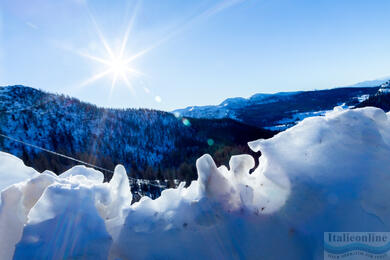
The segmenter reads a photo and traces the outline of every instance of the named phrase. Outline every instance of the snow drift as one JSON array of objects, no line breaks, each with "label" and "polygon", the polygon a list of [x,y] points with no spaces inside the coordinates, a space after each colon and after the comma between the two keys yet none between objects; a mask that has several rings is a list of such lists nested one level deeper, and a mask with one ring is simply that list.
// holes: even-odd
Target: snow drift
[{"label": "snow drift", "polygon": [[249,143],[251,149],[262,152],[259,166],[250,174],[255,164],[254,159],[248,155],[233,156],[228,166],[217,167],[210,155],[205,155],[197,160],[198,179],[187,188],[182,183],[178,188],[165,190],[160,197],[154,200],[144,196],[138,203],[130,205],[132,197],[125,169],[118,165],[110,183],[103,183],[103,173],[81,166],[75,167],[58,176],[50,172],[37,173],[13,156],[0,152],[0,185],[1,193],[0,216],[0,259],[180,259],[185,257],[191,259],[323,259],[323,232],[334,231],[390,231],[390,142],[390,115],[375,107],[352,110],[336,110],[321,117],[309,118],[268,140],[259,140]]}]

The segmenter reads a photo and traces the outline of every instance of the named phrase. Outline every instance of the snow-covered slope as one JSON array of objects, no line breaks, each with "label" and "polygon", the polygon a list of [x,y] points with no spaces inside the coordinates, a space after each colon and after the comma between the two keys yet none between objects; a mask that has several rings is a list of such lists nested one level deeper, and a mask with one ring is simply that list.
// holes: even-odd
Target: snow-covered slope
[{"label": "snow-covered slope", "polygon": [[[259,166],[249,175],[250,169],[254,167],[254,159],[248,155],[232,156],[228,168],[224,166],[217,167],[210,156],[204,154],[197,162],[198,179],[187,188],[181,185],[176,189],[168,189],[156,200],[144,197],[138,202],[130,206],[131,197],[124,168],[117,165],[112,181],[103,184],[101,173],[85,168],[76,168],[58,177],[49,172],[37,175],[26,176],[23,182],[15,178],[15,184],[3,189],[1,193],[0,220],[0,259],[56,259],[183,259],[319,259],[323,259],[323,231],[390,231],[390,190],[390,115],[375,107],[350,110],[336,110],[321,117],[307,118],[293,127],[267,140],[257,140],[249,144],[253,150],[262,152]],[[23,175],[26,169],[7,154],[0,153],[1,163],[8,166],[0,171],[1,181]]]},{"label": "snow-covered slope", "polygon": [[[31,88],[23,86],[0,87],[0,133],[49,149],[69,154],[79,154],[89,152],[103,156],[110,157],[116,161],[120,160],[125,164],[135,163],[140,166],[145,165],[153,166],[162,162],[164,155],[176,148],[177,139],[187,135],[190,136],[194,134],[171,114],[160,111],[145,109],[106,109],[97,107],[66,96],[47,93]],[[7,140],[0,140],[2,148],[20,157],[24,152],[33,157],[36,150],[21,146]],[[113,158],[113,148],[121,145],[122,151]],[[86,146],[92,150],[87,152]],[[149,143],[154,147],[147,147]],[[118,138],[112,138],[113,134]]]}]

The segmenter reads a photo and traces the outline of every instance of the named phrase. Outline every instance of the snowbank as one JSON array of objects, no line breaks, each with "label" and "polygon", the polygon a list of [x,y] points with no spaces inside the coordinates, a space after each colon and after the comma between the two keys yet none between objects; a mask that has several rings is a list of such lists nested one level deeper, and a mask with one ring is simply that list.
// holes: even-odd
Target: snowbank
[{"label": "snowbank", "polygon": [[250,155],[232,156],[228,167],[222,166],[218,168],[208,154],[197,160],[198,179],[187,188],[182,184],[176,189],[165,190],[160,197],[154,200],[144,197],[138,202],[130,206],[131,196],[125,169],[118,165],[110,183],[104,183],[100,172],[84,167],[76,167],[57,177],[49,172],[39,174],[24,166],[22,161],[0,152],[0,182],[2,203],[0,207],[0,259],[60,259],[67,258],[106,259],[180,259],[184,257],[191,259],[323,259],[323,231],[390,231],[390,189],[390,114],[385,114],[381,109],[365,108],[353,110],[333,111],[322,117],[309,118],[270,139],[250,142],[251,149],[262,152],[259,167],[250,175],[249,171],[256,164]]},{"label": "snowbank", "polygon": [[37,176],[38,172],[33,169],[29,167],[26,167],[22,161],[16,157],[12,155],[0,151],[0,191],[7,187],[11,185],[25,180]]}]

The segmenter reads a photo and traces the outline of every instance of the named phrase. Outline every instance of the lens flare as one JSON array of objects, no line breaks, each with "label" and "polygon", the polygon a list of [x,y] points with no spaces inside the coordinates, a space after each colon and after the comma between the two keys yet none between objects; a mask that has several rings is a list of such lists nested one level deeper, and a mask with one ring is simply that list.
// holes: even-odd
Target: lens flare
[{"label": "lens flare", "polygon": [[186,118],[184,118],[183,117],[182,122],[185,126],[191,126],[191,125],[190,121]]}]

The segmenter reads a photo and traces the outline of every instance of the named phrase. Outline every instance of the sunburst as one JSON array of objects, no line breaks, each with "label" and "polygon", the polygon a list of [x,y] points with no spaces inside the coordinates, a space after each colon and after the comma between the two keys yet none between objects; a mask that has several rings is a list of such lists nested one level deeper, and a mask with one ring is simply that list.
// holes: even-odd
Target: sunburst
[{"label": "sunburst", "polygon": [[90,84],[102,78],[110,76],[112,77],[110,92],[110,96],[118,81],[122,81],[134,94],[134,89],[131,83],[130,79],[135,76],[145,75],[133,67],[131,63],[136,59],[148,52],[150,48],[141,51],[132,55],[124,55],[129,52],[126,49],[130,31],[134,20],[134,15],[130,21],[125,32],[122,40],[120,49],[114,50],[108,43],[102,32],[96,22],[93,16],[89,13],[98,35],[101,43],[105,50],[105,57],[100,57],[92,55],[88,53],[83,52],[79,52],[80,55],[96,62],[103,64],[106,68],[102,71],[93,75],[81,84],[83,86]]}]

